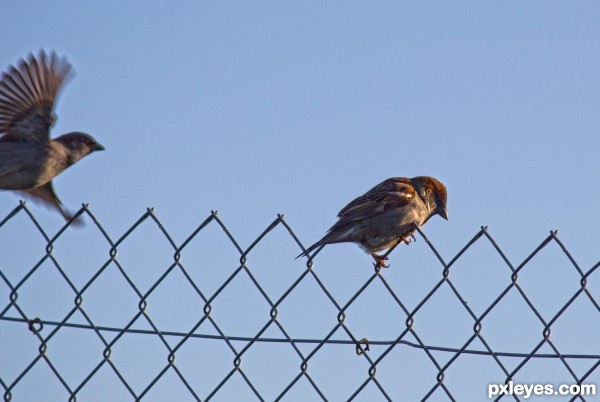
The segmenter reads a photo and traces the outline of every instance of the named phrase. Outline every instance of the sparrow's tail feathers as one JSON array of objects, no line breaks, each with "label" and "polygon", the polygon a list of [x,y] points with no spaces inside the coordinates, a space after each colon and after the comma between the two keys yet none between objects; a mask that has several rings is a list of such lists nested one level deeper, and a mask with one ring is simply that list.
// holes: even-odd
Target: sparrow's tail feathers
[{"label": "sparrow's tail feathers", "polygon": [[355,232],[356,232],[355,226],[351,225],[341,225],[337,224],[330,228],[326,235],[324,237],[308,248],[296,258],[309,255],[309,253],[323,245],[328,244],[357,241]]},{"label": "sparrow's tail feathers", "polygon": [[325,244],[324,241],[324,239],[322,239],[320,240],[309,247],[303,252],[296,257],[296,259],[297,259],[304,256],[309,256],[309,252],[310,253],[319,247]]}]

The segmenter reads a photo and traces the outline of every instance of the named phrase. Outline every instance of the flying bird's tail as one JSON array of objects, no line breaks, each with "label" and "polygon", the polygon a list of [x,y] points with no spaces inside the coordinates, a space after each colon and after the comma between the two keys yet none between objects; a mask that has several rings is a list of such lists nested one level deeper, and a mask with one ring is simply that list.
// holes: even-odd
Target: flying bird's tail
[{"label": "flying bird's tail", "polygon": [[[74,216],[64,209],[62,203],[56,194],[53,188],[52,181],[50,181],[41,186],[28,189],[16,190],[19,193],[25,195],[33,201],[36,202],[40,202],[51,208],[56,208],[66,221],[71,221]],[[83,217],[81,215],[71,222],[73,226],[79,226],[83,224]]]}]

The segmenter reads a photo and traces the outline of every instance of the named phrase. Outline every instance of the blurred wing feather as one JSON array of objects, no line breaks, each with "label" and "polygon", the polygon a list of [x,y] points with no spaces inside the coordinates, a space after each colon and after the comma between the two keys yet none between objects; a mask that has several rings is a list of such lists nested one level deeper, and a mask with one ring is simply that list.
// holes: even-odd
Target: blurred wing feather
[{"label": "blurred wing feather", "polygon": [[48,56],[42,50],[37,58],[30,54],[27,61],[21,59],[17,67],[10,66],[7,72],[3,73],[0,82],[0,141],[48,142],[49,138],[49,130],[54,120],[52,112],[56,98],[62,84],[72,73],[72,67],[65,58],[60,58],[53,52]]}]

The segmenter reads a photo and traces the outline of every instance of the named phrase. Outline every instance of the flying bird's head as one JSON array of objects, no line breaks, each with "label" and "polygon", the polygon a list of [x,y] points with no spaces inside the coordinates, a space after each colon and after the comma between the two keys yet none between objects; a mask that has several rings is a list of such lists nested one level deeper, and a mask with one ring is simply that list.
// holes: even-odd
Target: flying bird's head
[{"label": "flying bird's head", "polygon": [[435,178],[426,176],[421,176],[410,179],[420,196],[422,197],[430,211],[431,215],[438,214],[447,221],[448,217],[446,205],[447,201],[447,192],[445,186]]},{"label": "flying bird's head", "polygon": [[80,132],[70,132],[54,139],[68,149],[70,158],[71,165],[92,152],[106,149],[96,141],[91,135]]}]

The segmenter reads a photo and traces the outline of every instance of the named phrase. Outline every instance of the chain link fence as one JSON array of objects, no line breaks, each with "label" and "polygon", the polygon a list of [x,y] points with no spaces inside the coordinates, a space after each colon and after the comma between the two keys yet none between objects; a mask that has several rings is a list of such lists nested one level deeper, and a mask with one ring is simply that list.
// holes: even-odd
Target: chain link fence
[{"label": "chain link fence", "polygon": [[[600,378],[600,321],[599,290],[592,278],[600,262],[588,268],[581,267],[553,230],[523,261],[515,265],[483,226],[453,258],[445,259],[423,231],[417,228],[417,243],[394,251],[389,269],[373,269],[370,259],[339,245],[320,250],[310,259],[293,259],[305,247],[281,214],[247,246],[241,245],[216,212],[212,212],[181,242],[175,240],[151,208],[118,238],[110,235],[86,204],[75,216],[86,215],[87,228],[76,231],[67,224],[55,234],[48,234],[23,202],[0,222],[0,384],[5,401],[54,400],[175,400],[179,401],[284,400],[419,400],[446,401],[491,400],[525,400],[527,395],[488,394],[490,384],[595,384]],[[598,396],[582,395],[549,395],[544,400],[597,400]]]}]

